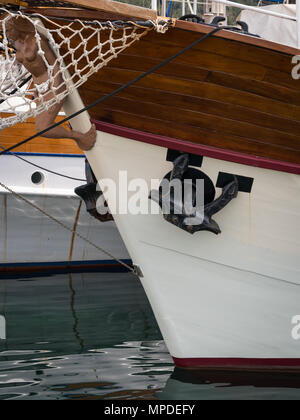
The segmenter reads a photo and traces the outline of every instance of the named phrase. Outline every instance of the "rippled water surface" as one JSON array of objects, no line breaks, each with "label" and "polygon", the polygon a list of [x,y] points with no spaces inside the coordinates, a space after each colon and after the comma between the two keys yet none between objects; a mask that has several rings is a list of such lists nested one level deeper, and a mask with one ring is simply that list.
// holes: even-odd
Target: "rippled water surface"
[{"label": "rippled water surface", "polygon": [[209,372],[196,374],[174,369],[172,360],[165,346],[147,299],[138,280],[128,273],[88,273],[29,278],[0,279],[0,317],[6,321],[6,340],[0,339],[0,399],[150,399],[173,400],[204,399],[300,399],[300,375],[288,375],[213,374]]}]

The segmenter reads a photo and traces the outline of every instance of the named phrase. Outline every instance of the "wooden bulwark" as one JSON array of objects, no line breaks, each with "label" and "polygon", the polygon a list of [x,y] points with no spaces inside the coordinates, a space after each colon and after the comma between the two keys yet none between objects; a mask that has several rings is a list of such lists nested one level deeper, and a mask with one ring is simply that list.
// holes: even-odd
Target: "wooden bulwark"
[{"label": "wooden bulwark", "polygon": [[[92,119],[158,135],[231,151],[300,165],[300,81],[292,78],[292,57],[300,52],[296,49],[280,45],[257,38],[229,31],[221,31],[217,35],[207,39],[182,55],[167,65],[89,111]],[[124,85],[210,32],[213,28],[206,25],[177,21],[175,28],[170,28],[166,34],[159,34],[152,31],[122,53],[89,79],[79,90],[83,101],[88,104]],[[68,11],[55,9],[55,17],[68,17]],[[84,10],[72,10],[72,19],[77,12],[79,18],[90,11]],[[95,19],[101,20],[101,11],[95,11]]]},{"label": "wooden bulwark", "polygon": [[[266,48],[264,41],[255,39],[249,44],[250,36],[244,36],[244,42],[234,39],[228,39],[227,32],[223,31],[226,36],[213,37],[184,54],[174,61],[121,93],[89,111],[93,119],[155,134],[262,157],[300,164],[300,83],[291,77],[293,49],[281,48],[276,52],[276,44],[272,45],[272,49]],[[88,104],[128,82],[193,42],[201,36],[201,27],[207,32],[207,26],[183,22],[189,25],[190,30],[178,28],[171,29],[164,35],[151,32],[138,43],[128,49],[97,74],[92,76],[80,90],[84,102]]]}]

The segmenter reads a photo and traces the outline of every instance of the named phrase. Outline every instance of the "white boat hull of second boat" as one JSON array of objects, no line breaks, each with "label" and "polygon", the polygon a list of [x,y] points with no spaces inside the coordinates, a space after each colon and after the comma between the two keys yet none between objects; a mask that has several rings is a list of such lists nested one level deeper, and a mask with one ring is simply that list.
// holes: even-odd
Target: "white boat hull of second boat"
[{"label": "white boat hull of second boat", "polygon": [[[52,268],[81,267],[93,266],[107,268],[112,265],[118,265],[111,257],[82,240],[60,226],[23,201],[1,188],[0,193],[0,271],[9,271]],[[60,177],[29,165],[16,157],[6,155],[1,157],[1,182],[68,226],[119,259],[130,262],[128,254],[114,222],[101,223],[88,214],[84,205],[74,192],[76,187],[86,182],[78,181]],[[31,155],[24,153],[21,157],[40,166],[79,179],[85,180],[85,157],[50,155]],[[32,175],[37,172],[42,175],[42,182],[35,185],[32,181]]]}]

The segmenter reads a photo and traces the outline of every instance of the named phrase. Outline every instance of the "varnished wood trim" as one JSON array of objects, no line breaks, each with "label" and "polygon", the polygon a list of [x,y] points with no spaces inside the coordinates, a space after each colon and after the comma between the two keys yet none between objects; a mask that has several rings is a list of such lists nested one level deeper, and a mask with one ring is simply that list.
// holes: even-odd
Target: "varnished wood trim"
[{"label": "varnished wood trim", "polygon": [[[183,106],[179,107],[172,106],[172,113],[167,107],[157,103],[146,102],[145,100],[137,102],[134,100],[118,97],[113,97],[105,101],[101,109],[106,109],[112,112],[125,112],[137,116],[159,120],[164,120],[168,124],[178,124],[178,116],[180,116],[180,124],[188,127],[190,126],[198,128],[201,132],[209,132],[214,126],[214,132],[219,133],[220,138],[226,139],[227,135],[238,139],[238,143],[245,140],[246,142],[250,140],[254,143],[259,143],[263,146],[276,147],[297,152],[300,152],[300,134],[298,131],[297,135],[291,134],[277,130],[263,127],[258,128],[256,124],[250,124],[243,121],[234,120],[234,116],[230,117],[219,116],[206,113],[206,109],[195,111]],[[104,97],[105,93],[100,91],[100,97]]]},{"label": "varnished wood trim", "polygon": [[[140,7],[112,1],[108,0],[66,0],[65,3],[70,3],[70,4],[89,9],[94,9],[95,11],[94,19],[103,19],[104,16],[108,19],[118,15],[134,19],[134,18],[155,20],[157,17],[157,13],[152,10]],[[300,51],[299,49],[283,45],[251,36],[234,32],[224,30],[214,35],[214,36],[255,46],[291,55],[298,55]],[[53,9],[33,8],[29,8],[28,11],[33,12],[43,13],[48,16],[77,18],[92,17],[87,10]],[[207,34],[213,30],[213,27],[203,24],[177,20],[175,28],[197,33]]]},{"label": "varnished wood trim", "polygon": [[191,143],[186,141],[148,133],[135,130],[95,120],[91,120],[96,126],[97,130],[134,140],[158,146],[209,157],[216,159],[223,160],[256,167],[296,174],[300,174],[300,165],[250,155],[213,147],[200,144]]},{"label": "varnished wood trim", "polygon": [[224,149],[231,151],[258,156],[269,159],[299,164],[300,160],[300,151],[291,150],[268,144],[264,146],[260,143],[254,142],[253,140],[231,135],[222,135],[212,130],[203,130],[190,125],[185,125],[180,122],[180,118],[178,118],[178,123],[170,122],[164,120],[130,114],[123,111],[117,111],[110,109],[102,109],[101,113],[92,114],[92,118],[98,120],[121,126],[131,128],[140,131],[194,143]]},{"label": "varnished wood trim", "polygon": [[[283,62],[285,63],[284,72],[290,72],[290,68],[291,62],[289,54],[283,54],[273,50],[259,48],[260,59],[258,61],[257,58],[258,50],[256,45],[251,45],[247,44],[245,49],[245,44],[240,42],[233,42],[225,38],[217,37],[211,37],[193,47],[193,51],[196,51],[202,54],[204,52],[226,57],[237,58],[242,61],[253,63],[263,63],[264,67],[274,70],[282,69]],[[169,31],[163,36],[162,36],[154,31],[149,32],[146,37],[143,38],[143,42],[150,42],[158,47],[163,45],[168,46],[176,46],[178,49],[183,48],[202,37],[198,32],[193,32],[175,28],[175,29]]]},{"label": "varnished wood trim", "polygon": [[[248,35],[226,30],[223,30],[214,35],[214,36],[251,45],[255,45],[255,46],[291,55],[299,55],[300,49],[295,48],[283,45]],[[198,32],[203,34],[207,34],[212,31],[213,28],[207,25],[177,20],[176,23],[176,28],[194,32]]]},{"label": "varnished wood trim", "polygon": [[[188,103],[188,109],[192,111],[202,111],[211,116],[223,117],[246,123],[254,124],[258,127],[264,127],[292,134],[297,136],[300,132],[300,122],[294,120],[278,117],[274,118],[272,115],[265,112],[261,112],[241,106],[199,97],[182,95],[170,92],[164,92],[163,95],[160,95],[159,104],[168,107],[172,104],[172,108],[180,108],[183,104]],[[118,94],[117,98],[125,98],[141,102],[153,102],[153,90],[137,86],[133,86],[126,89],[122,92]],[[102,80],[101,83],[101,91],[106,95],[119,88],[121,84],[112,83]],[[94,91],[84,88],[86,103],[91,103],[94,98]]]},{"label": "varnished wood trim", "polygon": [[[137,85],[146,88],[152,89],[154,98],[159,101],[158,95],[159,91],[161,95],[165,92],[169,92],[191,96],[195,96],[234,105],[242,106],[262,112],[267,112],[275,117],[281,117],[298,121],[300,120],[300,108],[292,103],[286,103],[282,104],[279,100],[276,100],[248,92],[239,90],[234,88],[220,85],[203,80],[189,80],[187,74],[187,78],[181,78],[175,77],[171,74],[168,76],[164,76],[154,73],[140,81]],[[83,97],[85,96],[84,92],[85,88],[92,90],[99,91],[97,86],[101,86],[102,80],[116,83],[125,84],[142,74],[142,72],[131,70],[125,70],[117,68],[111,68],[105,67],[98,74],[91,76],[89,81],[79,90]]]},{"label": "varnished wood trim", "polygon": [[[74,141],[69,139],[50,139],[39,137],[31,141],[14,150],[15,152],[36,153],[59,154],[84,155],[83,153],[78,147]],[[0,130],[0,145],[5,148],[7,148],[31,136],[36,132],[35,127],[35,122],[33,118],[31,118],[25,123],[19,123],[12,127]],[[8,117],[8,114],[0,113],[0,118]],[[64,117],[58,117],[57,121],[61,120]]]},{"label": "varnished wood trim", "polygon": [[149,19],[153,20],[157,18],[157,13],[153,10],[129,4],[114,1],[110,0],[63,0],[64,3],[78,6],[84,8],[107,12],[114,14],[118,14],[130,17],[148,20]]},{"label": "varnished wood trim", "polygon": [[26,13],[31,14],[40,14],[49,18],[57,18],[78,19],[87,20],[94,21],[92,20],[106,21],[111,20],[109,21],[121,20],[119,19],[126,20],[130,19],[125,17],[119,14],[114,14],[106,12],[93,10],[83,9],[77,9],[73,8],[68,9],[64,8],[44,8],[42,9],[38,7],[31,7],[26,9]]}]

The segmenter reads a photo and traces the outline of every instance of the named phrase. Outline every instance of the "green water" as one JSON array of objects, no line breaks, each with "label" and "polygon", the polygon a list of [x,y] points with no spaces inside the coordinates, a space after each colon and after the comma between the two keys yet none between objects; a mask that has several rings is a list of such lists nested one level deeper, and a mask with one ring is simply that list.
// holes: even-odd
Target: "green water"
[{"label": "green water", "polygon": [[146,296],[138,280],[128,273],[87,273],[85,274],[59,275],[44,277],[9,279],[0,278],[0,316],[6,320],[6,340],[0,340],[0,399],[24,399],[28,400],[47,399],[151,399],[169,400],[230,399],[300,399],[300,376],[275,375],[221,374],[217,375],[210,373],[192,374],[174,368],[172,360],[165,346]]}]

